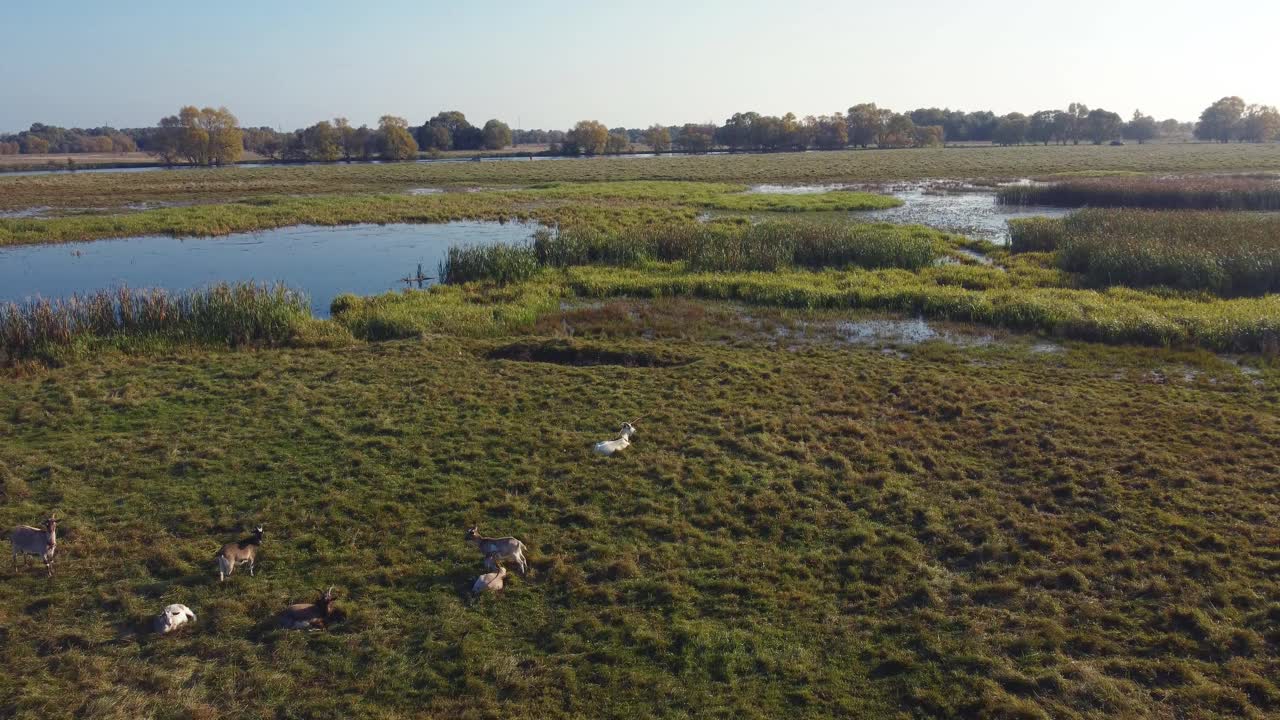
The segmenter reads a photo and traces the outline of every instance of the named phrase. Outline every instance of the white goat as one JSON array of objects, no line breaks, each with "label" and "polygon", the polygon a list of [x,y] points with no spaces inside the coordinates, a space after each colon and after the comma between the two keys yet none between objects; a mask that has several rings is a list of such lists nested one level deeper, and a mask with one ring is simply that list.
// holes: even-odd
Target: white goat
[{"label": "white goat", "polygon": [[18,556],[23,555],[29,563],[29,556],[33,555],[39,557],[45,564],[50,578],[54,575],[53,565],[57,542],[56,538],[57,522],[56,513],[44,520],[43,529],[29,526],[23,526],[15,527],[11,532],[11,542],[13,558],[13,566],[16,573]]},{"label": "white goat", "polygon": [[161,633],[169,633],[188,623],[195,623],[196,615],[186,606],[182,604],[170,604],[156,617],[154,627],[155,631]]},{"label": "white goat", "polygon": [[479,594],[483,592],[496,592],[502,590],[504,585],[504,579],[507,574],[506,568],[499,565],[497,571],[484,574],[479,576],[473,584],[472,591],[473,594]]},{"label": "white goat", "polygon": [[216,557],[219,569],[220,581],[224,581],[226,576],[231,574],[238,565],[248,564],[250,576],[253,576],[257,552],[263,541],[264,527],[260,525],[255,528],[253,536],[240,540],[227,543],[223,546]]},{"label": "white goat", "polygon": [[487,569],[494,570],[501,561],[509,560],[514,562],[518,565],[521,575],[527,575],[528,565],[525,555],[526,547],[521,541],[513,537],[491,538],[481,536],[478,531],[478,526],[472,526],[466,530],[465,540],[476,544],[477,548],[481,551],[485,559],[485,565]]},{"label": "white goat", "polygon": [[635,434],[635,430],[631,423],[622,423],[621,432],[619,439],[598,442],[593,446],[593,450],[596,454],[604,456],[611,456],[629,447]]}]

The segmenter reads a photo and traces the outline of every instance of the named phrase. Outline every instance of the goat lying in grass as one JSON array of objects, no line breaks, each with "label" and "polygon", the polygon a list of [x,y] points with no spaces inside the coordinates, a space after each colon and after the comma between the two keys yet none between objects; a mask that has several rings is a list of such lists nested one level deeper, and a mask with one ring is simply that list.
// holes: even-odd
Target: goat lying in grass
[{"label": "goat lying in grass", "polygon": [[13,558],[13,566],[16,573],[18,556],[22,554],[29,564],[29,556],[37,556],[43,561],[50,577],[54,575],[53,564],[57,546],[56,532],[57,528],[57,514],[53,514],[43,522],[43,529],[29,526],[17,526],[11,532],[11,543]]},{"label": "goat lying in grass", "polygon": [[257,552],[263,541],[264,527],[260,525],[255,528],[252,536],[241,540],[228,543],[223,546],[216,558],[219,569],[220,582],[225,580],[226,576],[232,574],[236,566],[248,564],[250,576],[253,576]]},{"label": "goat lying in grass", "polygon": [[500,562],[509,560],[516,563],[519,568],[521,575],[527,575],[528,566],[525,555],[526,547],[521,541],[513,537],[489,538],[479,535],[478,526],[472,526],[466,530],[465,540],[476,544],[477,548],[481,551],[485,559],[485,565],[488,570],[495,570]]},{"label": "goat lying in grass", "polygon": [[291,605],[282,612],[279,621],[281,627],[285,629],[306,630],[324,630],[327,626],[327,622],[333,618],[336,609],[335,602],[334,587],[331,586],[328,590],[321,594],[315,603],[300,603]]},{"label": "goat lying in grass", "polygon": [[480,575],[473,584],[472,589],[472,593],[477,595],[484,592],[496,592],[502,590],[504,586],[504,579],[507,574],[507,570],[503,567],[499,565],[496,572],[492,572]]},{"label": "goat lying in grass", "polygon": [[197,620],[195,614],[186,606],[182,604],[170,604],[155,619],[154,628],[155,632],[167,634],[190,622],[193,623]]},{"label": "goat lying in grass", "polygon": [[598,442],[593,446],[593,450],[596,454],[604,456],[610,456],[627,448],[631,445],[635,430],[631,423],[623,423],[619,439]]}]

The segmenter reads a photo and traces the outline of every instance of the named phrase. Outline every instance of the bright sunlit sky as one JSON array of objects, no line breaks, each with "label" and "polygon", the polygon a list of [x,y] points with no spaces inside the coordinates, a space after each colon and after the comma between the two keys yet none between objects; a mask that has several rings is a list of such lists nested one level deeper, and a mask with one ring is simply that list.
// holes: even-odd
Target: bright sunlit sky
[{"label": "bright sunlit sky", "polygon": [[150,125],[185,104],[228,106],[245,126],[301,127],[337,115],[373,125],[382,114],[402,115],[416,126],[441,109],[461,109],[474,124],[496,116],[514,127],[562,129],[581,119],[597,119],[611,127],[722,121],[734,112],[827,114],[864,101],[899,110],[933,106],[1005,112],[1060,108],[1075,100],[1130,116],[1136,107],[1158,118],[1195,119],[1204,106],[1225,95],[1239,95],[1249,102],[1280,105],[1280,57],[1274,52],[1280,1],[1238,0],[1228,3],[1139,0],[838,2],[834,0],[652,0],[607,6],[598,0],[531,0],[521,3],[414,0],[226,0],[210,3],[139,0],[108,4],[96,0],[0,1],[0,131],[25,129],[34,121],[71,127]]}]

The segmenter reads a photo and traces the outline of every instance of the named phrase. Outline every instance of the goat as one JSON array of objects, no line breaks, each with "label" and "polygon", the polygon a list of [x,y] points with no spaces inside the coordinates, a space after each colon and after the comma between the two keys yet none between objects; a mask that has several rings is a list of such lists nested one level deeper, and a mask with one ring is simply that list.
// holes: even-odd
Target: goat
[{"label": "goat", "polygon": [[485,565],[487,569],[493,570],[499,562],[507,560],[513,561],[518,565],[521,575],[527,575],[528,565],[525,555],[526,547],[521,541],[513,537],[489,538],[479,535],[478,526],[472,526],[466,530],[465,539],[470,542],[474,542],[485,558]]},{"label": "goat", "polygon": [[326,622],[331,619],[335,612],[335,602],[334,589],[332,585],[328,590],[322,593],[315,603],[301,603],[291,605],[282,612],[280,618],[280,626],[285,629],[306,630],[322,630],[326,628]]},{"label": "goat", "polygon": [[264,527],[259,524],[255,529],[252,536],[238,541],[229,542],[223,546],[216,557],[219,570],[220,582],[225,580],[226,576],[232,574],[236,566],[248,564],[250,575],[253,576],[257,552],[263,541]]},{"label": "goat", "polygon": [[622,423],[621,432],[619,439],[598,442],[593,446],[593,450],[596,454],[604,456],[611,456],[629,447],[635,434],[635,430],[631,423]]},{"label": "goat", "polygon": [[496,592],[502,590],[504,585],[504,579],[507,574],[506,568],[499,565],[497,571],[484,574],[479,576],[472,585],[472,594],[479,594],[483,592]]},{"label": "goat", "polygon": [[23,555],[29,565],[30,555],[38,556],[46,566],[50,578],[54,576],[53,564],[57,546],[56,533],[58,520],[55,513],[45,520],[43,524],[43,529],[29,526],[23,526],[15,527],[11,532],[11,542],[13,558],[13,568],[16,573],[18,556]]},{"label": "goat", "polygon": [[170,604],[155,619],[154,628],[155,632],[166,634],[189,622],[193,623],[197,620],[195,614],[186,606],[182,604]]}]

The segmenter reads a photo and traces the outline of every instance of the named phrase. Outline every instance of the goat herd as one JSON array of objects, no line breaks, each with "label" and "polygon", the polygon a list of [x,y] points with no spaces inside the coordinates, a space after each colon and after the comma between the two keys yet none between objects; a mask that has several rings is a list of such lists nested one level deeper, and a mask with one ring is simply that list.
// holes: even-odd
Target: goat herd
[{"label": "goat herd", "polygon": [[[522,575],[527,575],[526,545],[514,537],[490,538],[479,535],[478,527],[472,526],[466,530],[465,540],[476,545],[483,555],[486,572],[477,577],[470,590],[474,594],[502,590],[507,571],[502,562],[514,562]],[[29,565],[31,556],[39,557],[44,563],[50,577],[54,575],[53,565],[57,547],[57,520],[55,512],[40,527],[20,526],[12,529],[11,538],[14,571],[20,554]],[[313,630],[324,629],[336,611],[334,587],[330,587],[312,603],[291,604],[279,616],[279,626],[288,629]],[[220,583],[238,567],[247,565],[251,577],[264,535],[264,528],[259,524],[250,537],[225,544],[216,556]],[[170,604],[155,618],[154,627],[156,632],[167,633],[196,620],[196,614],[183,604]],[[624,450],[632,444],[635,433],[633,423],[623,423],[620,436],[616,440],[601,441],[593,445],[593,453],[609,457]]]},{"label": "goat herd", "polygon": [[[515,562],[522,576],[527,574],[526,546],[514,537],[491,538],[480,535],[477,526],[472,526],[466,530],[465,539],[482,551],[486,572],[475,579],[471,589],[473,594],[502,590],[507,572],[502,562]],[[12,529],[11,538],[14,571],[21,555],[29,566],[31,556],[39,557],[44,563],[50,578],[54,575],[53,565],[57,548],[57,519],[54,513],[40,527],[20,526]],[[279,626],[285,629],[306,630],[323,630],[333,618],[336,610],[334,587],[330,586],[312,603],[293,603],[279,614]],[[250,576],[254,574],[255,563],[264,538],[264,526],[258,525],[249,537],[225,544],[216,556],[220,583],[237,568],[247,564]],[[156,632],[167,633],[196,620],[196,615],[184,604],[170,604],[156,617],[153,627]]]}]

